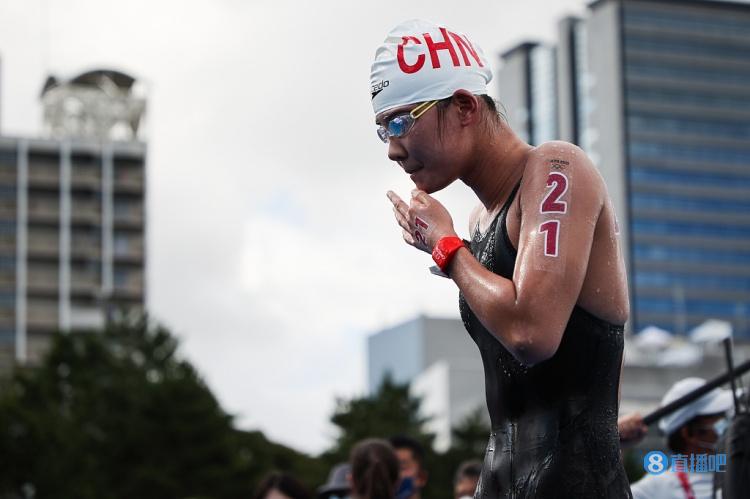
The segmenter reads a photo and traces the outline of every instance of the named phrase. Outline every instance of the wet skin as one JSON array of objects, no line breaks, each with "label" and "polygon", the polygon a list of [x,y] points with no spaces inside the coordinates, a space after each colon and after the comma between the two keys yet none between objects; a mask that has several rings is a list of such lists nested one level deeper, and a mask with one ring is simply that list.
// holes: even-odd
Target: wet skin
[{"label": "wet skin", "polygon": [[[408,203],[390,190],[388,194],[405,242],[429,253],[440,238],[456,235],[452,218],[443,205],[430,195],[459,179],[475,191],[480,202],[469,219],[470,231],[486,229],[517,183],[523,178],[518,194],[508,210],[507,229],[510,240],[518,252],[512,279],[502,277],[484,268],[467,249],[459,249],[449,267],[449,273],[477,317],[518,360],[530,365],[551,358],[557,350],[573,307],[577,305],[594,315],[614,324],[624,324],[629,314],[626,275],[613,208],[601,176],[586,155],[576,146],[563,142],[549,142],[534,148],[519,139],[504,122],[487,125],[480,100],[467,92],[457,91],[444,111],[443,134],[439,131],[436,107],[422,115],[405,137],[390,139],[387,155],[408,173],[416,186]],[[565,176],[565,193],[551,196],[558,184],[548,185],[552,174]],[[542,208],[545,200],[565,204],[565,213],[545,212]],[[550,256],[549,226],[548,221],[556,224],[555,256]],[[412,104],[378,115],[378,122],[395,112],[412,109]],[[429,226],[415,239],[417,217]]]}]

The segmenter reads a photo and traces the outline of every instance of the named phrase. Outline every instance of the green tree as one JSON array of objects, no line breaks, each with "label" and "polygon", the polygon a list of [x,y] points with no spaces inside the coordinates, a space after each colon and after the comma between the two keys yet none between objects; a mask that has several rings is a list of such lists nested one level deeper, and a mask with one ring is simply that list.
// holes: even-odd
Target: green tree
[{"label": "green tree", "polygon": [[376,393],[371,396],[348,399],[338,399],[331,421],[339,430],[339,434],[332,449],[323,456],[329,465],[347,460],[350,450],[358,441],[372,437],[386,438],[400,434],[412,436],[424,444],[429,449],[435,436],[423,430],[424,423],[428,420],[419,413],[421,399],[410,396],[408,384],[396,384],[388,374],[384,379]]},{"label": "green tree", "polygon": [[0,497],[34,497],[119,498],[200,498],[248,497],[262,475],[274,468],[292,471],[310,468],[312,459],[279,445],[270,443],[259,432],[241,432],[233,429],[231,416],[224,412],[207,386],[190,363],[177,357],[177,340],[164,328],[152,325],[146,317],[108,325],[103,331],[55,335],[49,354],[40,366],[17,369],[0,394]]},{"label": "green tree", "polygon": [[486,419],[487,409],[483,406],[479,406],[465,417],[461,422],[452,429],[452,443],[451,450],[460,461],[471,460],[481,460],[484,456],[490,433],[490,427]]}]

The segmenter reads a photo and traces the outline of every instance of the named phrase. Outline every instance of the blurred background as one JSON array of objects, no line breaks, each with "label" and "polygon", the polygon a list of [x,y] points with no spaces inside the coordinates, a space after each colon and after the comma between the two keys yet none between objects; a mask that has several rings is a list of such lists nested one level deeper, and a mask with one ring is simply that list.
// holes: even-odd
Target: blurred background
[{"label": "blurred background", "polygon": [[[413,187],[376,137],[367,81],[374,51],[392,26],[414,16],[441,22],[474,38],[492,64],[491,95],[501,101],[512,128],[532,145],[559,138],[581,145],[599,167],[616,207],[626,251],[632,305],[623,371],[621,413],[652,410],[672,383],[690,374],[710,378],[726,370],[719,341],[733,336],[737,362],[750,357],[750,58],[750,5],[744,0],[573,0],[382,2],[370,5],[331,1],[5,1],[0,4],[0,365],[3,387],[1,454],[15,464],[0,471],[0,487],[39,498],[74,477],[112,489],[113,497],[145,497],[134,484],[144,482],[157,497],[239,497],[272,468],[296,472],[310,488],[322,484],[331,465],[346,459],[351,443],[364,436],[415,432],[431,447],[431,496],[444,497],[440,485],[462,459],[482,456],[487,436],[483,377],[479,355],[459,320],[455,285],[428,273],[431,259],[404,246],[384,193],[390,188],[405,196]],[[464,235],[474,193],[458,183],[435,196],[450,209],[458,233]],[[647,440],[631,453],[665,447],[654,427]],[[108,454],[112,473],[139,479],[107,479],[95,462]],[[94,484],[78,497],[103,497]],[[150,474],[129,468],[151,461]],[[188,443],[204,441],[203,455]]]}]

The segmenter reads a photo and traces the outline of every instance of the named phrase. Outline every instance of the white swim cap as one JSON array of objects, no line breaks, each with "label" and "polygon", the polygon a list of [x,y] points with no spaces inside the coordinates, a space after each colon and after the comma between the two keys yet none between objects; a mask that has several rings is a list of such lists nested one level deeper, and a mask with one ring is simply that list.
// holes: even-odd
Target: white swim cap
[{"label": "white swim cap", "polygon": [[[701,415],[712,415],[726,412],[733,408],[733,399],[731,390],[716,388],[689,404],[662,418],[659,423],[659,427],[665,435],[670,435],[679,429],[694,417]],[[705,379],[694,377],[689,377],[676,382],[663,397],[660,406],[663,407],[706,384]]]},{"label": "white swim cap", "polygon": [[480,47],[468,38],[445,27],[426,21],[416,19],[403,22],[390,31],[382,45],[377,49],[371,71],[370,79],[372,102],[375,114],[407,104],[450,97],[456,90],[463,89],[475,94],[487,94],[487,83],[493,78],[488,63]]}]

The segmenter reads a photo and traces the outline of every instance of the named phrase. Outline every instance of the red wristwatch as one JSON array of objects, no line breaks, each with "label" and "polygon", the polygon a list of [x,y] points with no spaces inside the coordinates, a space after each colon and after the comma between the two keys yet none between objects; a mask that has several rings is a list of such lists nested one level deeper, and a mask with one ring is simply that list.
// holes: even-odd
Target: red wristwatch
[{"label": "red wristwatch", "polygon": [[446,270],[456,252],[462,247],[464,247],[464,241],[458,237],[452,236],[448,236],[440,239],[434,247],[432,253],[432,257],[435,262],[442,272],[446,272]]}]

